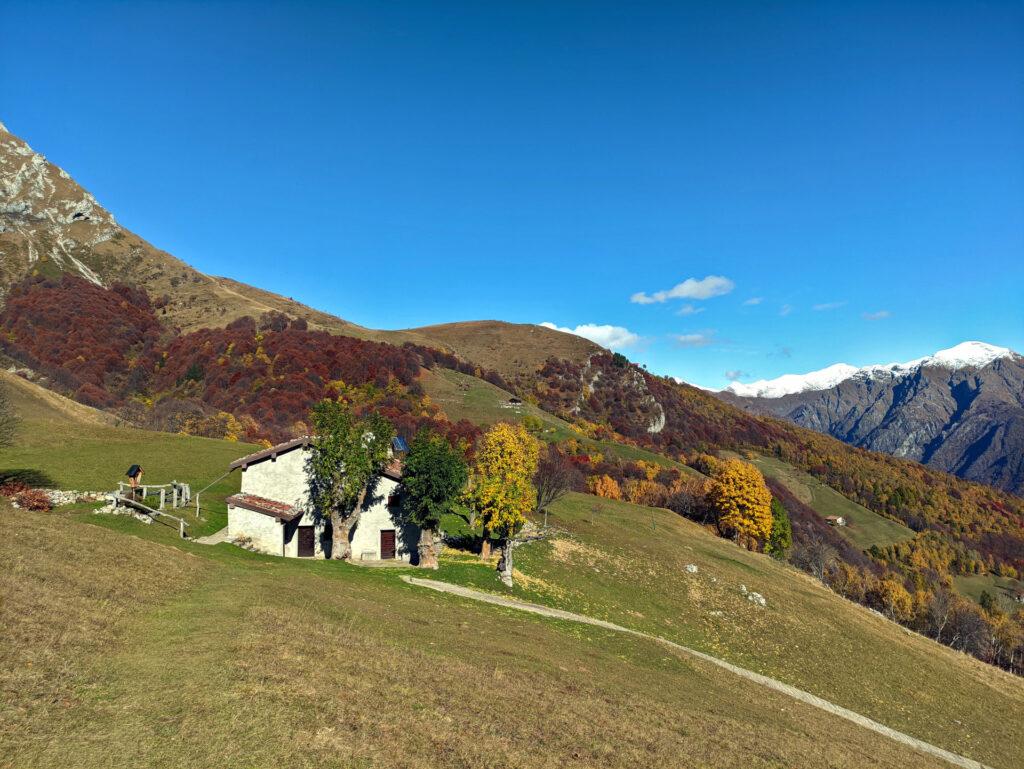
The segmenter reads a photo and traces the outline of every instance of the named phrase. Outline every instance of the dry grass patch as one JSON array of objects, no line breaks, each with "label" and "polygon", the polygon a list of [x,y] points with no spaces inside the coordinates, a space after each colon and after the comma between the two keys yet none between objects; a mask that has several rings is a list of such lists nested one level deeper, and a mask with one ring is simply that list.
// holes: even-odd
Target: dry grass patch
[{"label": "dry grass patch", "polygon": [[[52,546],[26,548],[16,588],[34,591],[33,583],[60,585],[61,611],[51,604],[29,623],[24,608],[4,616],[4,631],[19,639],[60,637],[66,616],[95,615],[120,600],[134,607],[113,613],[108,627],[87,621],[88,643],[69,633],[45,664],[53,671],[66,664],[79,671],[65,686],[71,707],[35,709],[31,728],[10,729],[6,718],[0,764],[16,767],[377,767],[635,767],[859,767],[869,764],[914,769],[939,765],[875,735],[640,639],[468,602],[404,585],[393,573],[254,557],[221,547],[196,550],[199,558],[66,518],[51,517],[37,534]],[[4,689],[5,708],[34,708],[24,689]],[[137,526],[141,535],[156,536],[151,527]],[[78,543],[73,562],[62,556]]]},{"label": "dry grass patch", "polygon": [[74,540],[67,536],[68,519],[62,515],[18,512],[4,502],[0,507],[4,537],[0,538],[0,683],[3,692],[0,725],[0,756],[7,752],[1,747],[46,731],[46,722],[57,712],[80,705],[80,691],[90,685],[82,657],[110,653],[122,640],[124,625],[129,618],[196,584],[208,564],[192,556],[157,544],[139,541],[130,546],[124,537],[92,527],[75,526]]}]

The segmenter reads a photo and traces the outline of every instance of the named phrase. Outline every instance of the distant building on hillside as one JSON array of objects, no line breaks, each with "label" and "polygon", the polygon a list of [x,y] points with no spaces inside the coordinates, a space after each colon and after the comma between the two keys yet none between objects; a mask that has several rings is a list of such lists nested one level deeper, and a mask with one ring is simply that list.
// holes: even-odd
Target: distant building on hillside
[{"label": "distant building on hillside", "polygon": [[[229,467],[242,470],[241,491],[228,498],[228,539],[246,541],[254,550],[286,557],[315,558],[330,557],[333,545],[329,516],[318,516],[309,499],[310,481],[306,466],[312,439],[307,436],[279,444],[236,460]],[[404,453],[408,447],[397,439],[393,449],[393,458],[364,502],[359,521],[350,534],[352,559],[365,561],[388,560],[416,561],[420,534],[418,527],[404,521],[401,511],[399,491],[403,465],[394,452]]]},{"label": "distant building on hillside", "polygon": [[826,522],[830,525],[839,527],[846,526],[846,519],[842,516],[826,516],[825,518]]}]

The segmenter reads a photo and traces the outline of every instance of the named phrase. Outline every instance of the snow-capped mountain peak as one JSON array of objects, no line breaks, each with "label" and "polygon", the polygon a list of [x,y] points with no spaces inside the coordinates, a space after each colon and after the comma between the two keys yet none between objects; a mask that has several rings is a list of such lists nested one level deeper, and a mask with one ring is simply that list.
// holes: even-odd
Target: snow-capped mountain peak
[{"label": "snow-capped mountain peak", "polygon": [[796,393],[829,389],[855,376],[867,378],[898,377],[914,372],[923,367],[938,367],[953,370],[964,368],[982,368],[1001,358],[1011,358],[1016,354],[1010,349],[976,341],[967,341],[929,356],[902,363],[893,363],[881,365],[871,365],[859,368],[843,363],[838,363],[820,370],[802,374],[788,374],[769,380],[761,380],[746,384],[736,381],[730,383],[723,391],[742,397],[777,398]]},{"label": "snow-capped mountain peak", "polygon": [[850,377],[858,371],[856,367],[843,363],[838,363],[820,370],[802,374],[787,374],[771,380],[761,380],[747,384],[734,381],[724,389],[739,396],[775,398],[793,393],[830,388]]},{"label": "snow-capped mountain peak", "polygon": [[1010,349],[996,346],[977,341],[967,341],[945,350],[941,350],[922,361],[922,365],[929,365],[955,369],[967,367],[984,367],[998,359],[1012,357],[1013,353]]}]

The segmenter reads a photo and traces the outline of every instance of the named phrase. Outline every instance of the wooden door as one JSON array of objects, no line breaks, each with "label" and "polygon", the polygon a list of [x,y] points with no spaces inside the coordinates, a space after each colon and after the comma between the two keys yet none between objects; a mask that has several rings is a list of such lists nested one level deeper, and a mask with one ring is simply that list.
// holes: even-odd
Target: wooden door
[{"label": "wooden door", "polygon": [[394,559],[396,555],[396,534],[395,530],[381,530],[380,534],[381,540],[380,556],[382,560],[390,559]]},{"label": "wooden door", "polygon": [[315,553],[315,535],[313,526],[299,526],[297,529],[298,543],[298,557],[313,557]]}]

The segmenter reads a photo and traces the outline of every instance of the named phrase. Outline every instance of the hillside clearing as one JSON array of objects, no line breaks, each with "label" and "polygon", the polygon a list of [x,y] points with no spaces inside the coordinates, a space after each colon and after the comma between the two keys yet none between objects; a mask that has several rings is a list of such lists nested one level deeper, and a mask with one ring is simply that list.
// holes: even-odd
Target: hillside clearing
[{"label": "hillside clearing", "polygon": [[957,590],[973,600],[980,603],[982,591],[987,591],[996,599],[1000,607],[1005,611],[1014,611],[1021,605],[1015,601],[1014,596],[1024,592],[1024,581],[990,574],[980,575],[959,575],[953,578]]},{"label": "hillside clearing", "polygon": [[981,763],[952,753],[887,727],[846,709],[770,678],[749,671],[708,655],[662,638],[582,615],[563,611],[434,580],[402,576],[408,583],[482,602],[502,606],[543,616],[570,621],[603,628],[654,641],[678,653],[710,663],[738,676],[787,695],[800,702],[807,704],[883,735],[920,752],[937,757],[953,765],[970,769],[989,769]]},{"label": "hillside clearing", "polygon": [[702,477],[698,471],[665,456],[643,448],[609,440],[596,440],[580,434],[572,424],[529,403],[524,403],[514,408],[508,405],[512,394],[486,381],[448,369],[439,369],[424,372],[420,381],[427,395],[442,408],[451,419],[464,419],[484,427],[503,421],[520,423],[529,416],[539,421],[544,427],[535,436],[547,443],[575,439],[589,451],[600,453],[627,461],[641,460],[666,467],[674,468],[687,475]]},{"label": "hillside clearing", "polygon": [[[491,569],[467,560],[445,560],[437,578],[601,619],[674,641],[784,682],[951,751],[996,766],[1013,766],[1024,750],[1024,736],[1014,725],[1024,718],[1024,681],[935,643],[838,596],[802,572],[759,554],[746,551],[669,511],[573,494],[552,507],[551,524],[559,530],[555,539],[525,545],[517,550],[516,566],[526,576],[510,593],[503,588]],[[742,589],[765,596],[767,607],[756,606]],[[983,701],[1006,716],[1000,719],[987,718]]]},{"label": "hillside clearing", "polygon": [[884,547],[916,536],[910,528],[882,516],[854,502],[810,475],[778,459],[755,454],[751,457],[742,457],[759,468],[765,476],[777,480],[799,499],[824,517],[831,516],[842,516],[848,523],[836,529],[860,550],[865,550],[874,545]]},{"label": "hillside clearing", "polygon": [[[144,541],[60,514],[22,515],[2,508],[9,535],[1,543],[3,594],[13,598],[0,604],[0,667],[3,671],[0,765],[15,767],[273,767],[292,767],[581,766],[861,767],[867,763],[914,768],[944,765],[851,724],[671,654],[651,653],[651,643],[608,632],[426,595],[382,570],[364,570],[334,562],[297,562],[257,556],[223,545],[194,551]],[[63,554],[74,548],[78,568],[69,571]],[[142,535],[155,529],[131,522]],[[52,579],[61,590],[43,588]]]},{"label": "hillside clearing", "polygon": [[[22,423],[13,447],[0,449],[0,476],[28,477],[42,485],[74,490],[113,491],[131,464],[138,463],[146,470],[145,482],[155,484],[176,480],[190,483],[195,493],[227,471],[230,462],[257,449],[249,444],[114,426],[111,415],[84,406],[17,377],[4,374],[12,404]],[[195,522],[193,533],[204,534],[222,527],[226,522],[225,497],[238,490],[240,479],[237,472],[221,480],[203,494],[201,500],[205,522]]]}]

